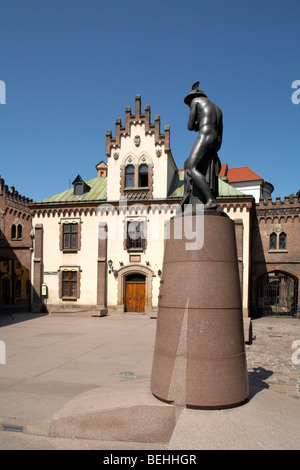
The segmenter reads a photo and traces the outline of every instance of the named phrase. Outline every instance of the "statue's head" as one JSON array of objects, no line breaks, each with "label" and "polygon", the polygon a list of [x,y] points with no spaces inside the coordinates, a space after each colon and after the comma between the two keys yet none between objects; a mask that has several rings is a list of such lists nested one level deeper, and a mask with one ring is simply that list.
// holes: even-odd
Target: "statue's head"
[{"label": "statue's head", "polygon": [[184,103],[190,106],[192,100],[197,97],[207,97],[203,91],[199,89],[199,80],[198,82],[194,83],[191,90],[188,94],[184,99]]}]

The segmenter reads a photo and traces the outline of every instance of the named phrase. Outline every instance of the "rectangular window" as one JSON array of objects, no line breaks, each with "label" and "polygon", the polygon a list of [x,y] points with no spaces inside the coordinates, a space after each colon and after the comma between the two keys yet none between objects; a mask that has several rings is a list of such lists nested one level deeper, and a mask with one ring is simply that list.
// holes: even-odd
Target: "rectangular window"
[{"label": "rectangular window", "polygon": [[144,222],[136,221],[130,221],[132,222],[127,222],[127,241],[126,246],[128,250],[143,250],[145,246],[146,233],[145,232],[145,224]]},{"label": "rectangular window", "polygon": [[76,223],[64,223],[63,226],[63,249],[66,250],[77,250],[78,248],[78,224]]},{"label": "rectangular window", "polygon": [[62,274],[62,293],[63,297],[70,297],[77,298],[77,278],[78,274],[77,271],[63,271]]}]

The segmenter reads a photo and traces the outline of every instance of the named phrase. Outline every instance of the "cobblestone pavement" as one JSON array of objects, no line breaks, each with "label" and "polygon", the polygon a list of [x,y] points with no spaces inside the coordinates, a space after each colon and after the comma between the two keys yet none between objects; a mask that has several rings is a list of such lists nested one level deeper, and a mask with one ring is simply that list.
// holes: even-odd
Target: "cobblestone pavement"
[{"label": "cobblestone pavement", "polygon": [[253,338],[252,344],[246,345],[246,349],[249,379],[249,383],[257,386],[261,388],[266,388],[300,399],[300,318],[261,317],[261,318],[252,320]]}]

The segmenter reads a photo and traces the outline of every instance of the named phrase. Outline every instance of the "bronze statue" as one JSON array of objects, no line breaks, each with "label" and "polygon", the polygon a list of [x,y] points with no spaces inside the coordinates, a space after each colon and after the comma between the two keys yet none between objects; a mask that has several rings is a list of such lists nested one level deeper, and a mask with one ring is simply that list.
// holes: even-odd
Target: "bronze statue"
[{"label": "bronze statue", "polygon": [[218,156],[218,152],[221,146],[223,129],[223,114],[219,107],[209,100],[202,90],[199,89],[199,82],[196,82],[183,101],[190,107],[190,114],[188,124],[188,129],[199,133],[189,157],[184,164],[185,175],[184,188],[184,194],[180,206],[181,210],[184,211],[184,205],[199,202],[204,204],[204,210],[214,210],[218,209],[218,205],[216,201],[218,194],[218,177],[221,167],[221,163]]}]

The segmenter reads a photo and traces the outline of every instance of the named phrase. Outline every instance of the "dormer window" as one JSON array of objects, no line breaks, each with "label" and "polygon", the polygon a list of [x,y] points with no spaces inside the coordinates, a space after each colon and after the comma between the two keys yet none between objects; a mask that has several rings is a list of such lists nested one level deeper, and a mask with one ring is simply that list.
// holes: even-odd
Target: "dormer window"
[{"label": "dormer window", "polygon": [[91,189],[87,184],[81,177],[79,174],[73,182],[73,187],[74,195],[80,196],[87,192]]},{"label": "dormer window", "polygon": [[74,186],[74,194],[77,195],[82,195],[83,193],[83,184],[81,183],[76,183]]}]

